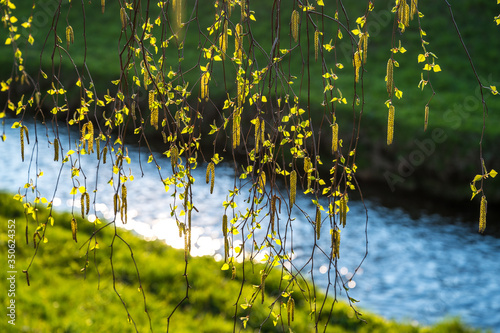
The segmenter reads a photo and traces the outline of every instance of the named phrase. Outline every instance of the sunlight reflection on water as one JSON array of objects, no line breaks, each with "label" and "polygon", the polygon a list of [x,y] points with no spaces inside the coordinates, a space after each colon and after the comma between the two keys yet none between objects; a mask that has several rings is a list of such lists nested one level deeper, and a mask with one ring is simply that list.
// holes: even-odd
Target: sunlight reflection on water
[{"label": "sunlight reflection on water", "polygon": [[[341,243],[340,274],[351,290],[351,296],[361,301],[360,306],[390,318],[403,319],[415,319],[422,323],[432,323],[448,315],[461,316],[464,321],[474,326],[500,329],[500,291],[498,254],[500,250],[500,240],[494,237],[480,235],[466,223],[434,214],[428,215],[423,214],[414,220],[403,209],[382,207],[371,201],[366,201],[369,213],[369,254],[362,266],[354,275],[355,270],[365,253],[365,213],[362,203],[351,201],[347,228],[342,230]],[[169,207],[174,204],[170,192],[166,194],[154,165],[143,162],[142,166],[145,176],[141,178],[137,150],[129,147],[129,154],[133,162],[130,167],[136,179],[127,184],[129,196],[128,223],[120,226],[134,231],[149,240],[161,240],[176,248],[184,248],[184,239],[180,237],[176,221],[169,213]],[[209,194],[209,186],[204,183],[204,166],[200,166],[192,173],[197,180],[193,188],[193,202],[199,212],[193,212],[192,256],[210,255],[221,261],[223,246],[221,220],[223,212],[222,202],[226,197],[226,189],[234,187],[233,170],[226,166],[221,165],[216,167],[216,185],[213,196]],[[6,124],[7,143],[0,143],[1,190],[15,192],[27,182],[35,178],[43,196],[50,200],[55,188],[54,180],[59,173],[59,164],[52,161],[52,148],[43,143],[38,146],[38,165],[32,164],[31,172],[44,171],[45,175],[37,179],[33,174],[27,177],[32,145],[26,149],[26,162],[22,163],[19,156],[18,132],[11,130]],[[107,183],[112,176],[111,172],[105,168],[100,169],[97,181],[95,177],[95,156],[83,156],[81,160],[89,189],[99,182],[98,202],[96,206],[97,217],[110,220],[114,217],[112,199],[115,189]],[[314,228],[296,213],[293,224],[294,264],[301,266],[309,258],[311,251],[310,241],[315,237]],[[68,210],[74,203],[77,208],[80,200],[74,200],[70,194],[72,183],[61,182],[58,187],[57,196],[53,199],[55,208]],[[316,282],[326,288],[328,281],[328,260],[324,255],[316,254],[315,261]],[[299,204],[307,211],[314,212],[314,207],[308,198],[298,195]],[[317,245],[329,252],[329,237],[323,236]],[[168,170],[170,162],[158,155],[164,170]],[[65,166],[61,179],[69,179],[70,167]],[[237,201],[239,208],[245,207],[243,200],[245,191]],[[235,238],[235,246],[241,246],[241,239]],[[259,234],[265,235],[267,224]],[[322,235],[328,235],[327,225]]]}]

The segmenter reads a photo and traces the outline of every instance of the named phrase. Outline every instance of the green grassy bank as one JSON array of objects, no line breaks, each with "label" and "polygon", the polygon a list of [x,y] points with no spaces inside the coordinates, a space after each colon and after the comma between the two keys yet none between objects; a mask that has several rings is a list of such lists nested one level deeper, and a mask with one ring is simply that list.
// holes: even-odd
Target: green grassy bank
[{"label": "green grassy bank", "polygon": [[[0,332],[135,332],[134,324],[139,332],[148,332],[150,326],[140,285],[146,298],[148,312],[154,331],[165,331],[168,323],[168,317],[186,294],[184,251],[175,250],[158,241],[145,241],[124,230],[116,230],[121,239],[115,238],[113,248],[113,265],[115,276],[113,281],[109,259],[114,231],[111,225],[97,235],[99,249],[90,251],[89,264],[84,275],[81,269],[85,266],[85,254],[89,244],[85,242],[94,230],[94,225],[78,219],[78,243],[73,242],[70,224],[71,218],[70,214],[54,214],[54,225],[47,227],[45,235],[48,241],[40,246],[33,261],[34,250],[31,236],[35,230],[34,222],[29,222],[28,230],[30,245],[25,244],[26,220],[20,203],[12,200],[10,195],[0,194],[0,242],[2,267],[6,267],[8,241],[15,238],[15,297],[8,296],[7,291],[13,287],[6,282],[10,276],[4,268],[0,272],[2,319],[0,323]],[[232,332],[234,327],[236,331],[289,332],[285,306],[287,298],[280,296],[284,286],[278,279],[279,273],[269,275],[266,281],[266,296],[264,304],[260,304],[260,294],[253,307],[241,308],[256,290],[252,285],[259,285],[259,265],[246,264],[245,275],[246,283],[242,288],[242,267],[238,263],[236,278],[231,280],[231,271],[221,271],[221,264],[208,257],[190,258],[186,273],[190,285],[189,298],[182,303],[172,317],[170,323],[170,332]],[[388,320],[361,310],[364,322],[358,320],[349,306],[341,302],[335,305],[326,332],[477,332],[455,320],[440,323],[430,327],[415,326]],[[292,332],[314,332],[314,321],[310,318],[311,306],[301,294],[298,288],[294,288],[293,295],[296,301],[295,318],[290,327]],[[16,313],[15,327],[8,323],[9,318],[4,315],[11,299],[15,299]],[[127,312],[113,289],[114,282],[117,293],[121,296],[134,323],[128,321]],[[15,236],[10,238],[8,231],[11,220],[15,220]],[[272,310],[277,317],[277,325],[272,324],[275,316],[269,316],[271,304],[276,301]],[[39,221],[47,221],[47,215],[43,208],[39,214]],[[22,272],[29,267],[29,287]],[[242,328],[241,318],[249,316],[246,329]],[[328,319],[324,315],[320,320],[321,332]],[[323,302],[324,296],[317,294],[317,303]],[[325,309],[329,309],[333,300],[327,299]],[[134,259],[140,273],[140,284],[137,276]],[[235,309],[235,304],[240,292],[241,296]],[[133,260],[129,250],[133,251]]]},{"label": "green grassy bank", "polygon": [[[395,140],[389,148],[386,144],[387,110],[383,102],[387,99],[384,79],[387,60],[390,56],[393,20],[390,10],[395,1],[375,2],[375,9],[368,17],[367,26],[371,37],[368,48],[368,62],[364,69],[364,110],[357,156],[360,178],[380,183],[382,191],[409,190],[423,190],[426,194],[457,200],[467,200],[470,196],[469,182],[482,170],[479,160],[479,143],[483,126],[483,112],[474,74],[453,25],[449,11],[444,1],[420,6],[425,16],[419,20],[426,33],[427,50],[435,53],[443,72],[430,74],[432,86],[437,94],[430,103],[429,129],[423,132],[424,107],[433,94],[429,86],[422,92],[417,88],[423,64],[417,62],[417,57],[422,51],[416,20],[412,22],[406,33],[394,37],[395,47],[400,41],[408,52],[394,55],[400,66],[395,71],[395,86],[404,92],[403,100],[395,100],[396,111]],[[117,79],[119,71],[118,53],[124,40],[119,41],[121,27],[118,2],[108,2],[103,15],[99,3],[95,1],[85,5],[87,45],[84,43],[82,6],[63,2],[57,31],[63,38],[66,20],[72,24],[75,34],[75,43],[68,49],[77,66],[81,66],[85,55],[81,50],[87,49],[87,64],[100,95],[104,95],[110,81]],[[492,18],[500,11],[495,1],[479,0],[450,1],[458,25],[483,84],[500,86],[500,67],[496,65],[500,43],[498,28]],[[198,64],[205,65],[199,55],[200,43],[206,46],[199,36],[197,24],[202,32],[213,23],[215,12],[212,1],[199,1],[197,13],[192,11],[194,1],[186,1],[186,15],[198,15],[199,21],[191,22],[181,55],[174,45],[167,49],[168,68],[188,70],[184,78],[193,87],[199,80]],[[36,75],[41,60],[45,73],[52,73],[51,55],[54,39],[51,35],[44,44],[56,7],[51,1],[36,1],[38,14],[34,16],[33,29],[36,44],[26,50],[26,68]],[[500,138],[500,116],[497,111],[500,107],[500,98],[485,91],[485,98],[489,107],[483,144],[486,168],[500,168],[500,147],[497,143]],[[251,1],[250,10],[255,12],[256,22],[252,23],[252,35],[267,53],[271,46],[269,18],[273,1]],[[221,107],[228,91],[234,96],[234,70],[227,59],[224,72],[220,63],[214,71],[213,82],[219,82],[210,86],[210,96],[215,105]],[[352,68],[349,54],[350,44],[346,37],[338,46],[337,61],[344,63],[345,69],[339,75],[344,95],[352,102]],[[310,88],[313,108],[312,117],[317,124],[324,112],[320,106],[323,96],[323,82],[320,78],[319,63],[312,64],[313,78]],[[351,138],[352,122],[351,107],[339,108],[336,115],[345,143]],[[365,13],[366,1],[350,1],[345,4],[351,30],[355,28],[355,19]],[[61,54],[61,80],[68,87],[76,81],[75,69],[66,55]],[[303,74],[302,58],[294,56],[284,61],[284,69],[300,78]],[[7,52],[0,52],[0,72],[3,77],[10,75],[12,56]],[[485,188],[489,202],[500,201],[500,187],[486,181]],[[325,43],[336,35],[337,25],[327,22],[324,33]],[[31,8],[19,6],[16,10],[19,19],[28,18]],[[288,17],[283,16],[282,39],[289,41]],[[257,49],[255,56],[261,68],[265,62],[266,56]],[[303,96],[307,92],[305,87],[299,92],[297,79],[293,90]],[[222,72],[227,74],[229,84],[223,84]],[[157,7],[151,6],[151,17],[155,18]],[[324,53],[331,65],[333,53]],[[54,63],[58,71],[59,57],[57,53]],[[329,142],[328,134],[324,134],[323,142]],[[340,20],[347,25],[347,20],[340,14]],[[45,48],[44,56],[40,58],[41,48]],[[204,142],[210,146],[213,137]],[[233,24],[239,20],[236,12]],[[208,115],[205,124],[212,123]],[[301,32],[305,37],[305,24]]]}]

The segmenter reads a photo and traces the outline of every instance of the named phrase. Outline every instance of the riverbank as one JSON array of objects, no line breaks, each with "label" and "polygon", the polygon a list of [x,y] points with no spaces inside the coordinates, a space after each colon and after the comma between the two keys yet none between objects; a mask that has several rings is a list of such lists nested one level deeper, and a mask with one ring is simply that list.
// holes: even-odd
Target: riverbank
[{"label": "riverbank", "polygon": [[[4,221],[15,220],[16,239],[15,264],[16,275],[15,296],[16,312],[16,328],[30,332],[47,332],[70,331],[74,332],[107,331],[134,332],[134,324],[140,332],[149,331],[150,324],[145,309],[142,291],[146,297],[148,313],[155,330],[165,330],[169,315],[186,294],[185,264],[183,251],[173,249],[158,241],[146,241],[122,229],[116,230],[121,239],[115,238],[113,253],[114,281],[112,277],[109,262],[111,241],[114,233],[113,226],[107,227],[98,237],[99,245],[86,243],[95,225],[78,219],[78,244],[73,241],[70,227],[71,215],[54,213],[54,226],[48,226],[45,235],[47,242],[42,244],[29,270],[30,286],[26,285],[25,275],[21,271],[27,268],[34,253],[31,234],[36,230],[31,221],[29,227],[30,245],[26,245],[24,239],[25,218],[20,203],[11,200],[12,195],[0,194],[0,219]],[[242,289],[242,272],[239,264],[234,281],[230,271],[221,271],[221,263],[209,257],[188,258],[187,277],[190,286],[188,299],[183,302],[170,321],[171,332],[231,332],[235,326],[238,332],[242,326],[241,318],[248,318],[246,331],[253,331],[261,328],[263,332],[288,331],[286,309],[278,305],[286,303],[287,297],[280,296],[280,284],[277,272],[266,279],[266,300],[264,305],[260,305],[260,296],[253,307],[243,307],[254,291],[251,285],[259,285],[259,265],[246,264],[245,279],[251,283]],[[347,304],[340,302],[335,305],[327,331],[350,332],[478,332],[454,320],[427,327],[390,321],[361,310],[363,322],[355,317],[354,312]],[[314,332],[314,323],[310,318],[311,305],[304,300],[297,288],[293,294],[296,300],[295,319],[290,327],[297,332]],[[4,249],[8,240],[7,223],[1,223],[0,243]],[[113,289],[113,281],[134,322],[127,322],[127,313]],[[89,263],[85,271],[85,251],[91,247],[95,247],[90,253]],[[276,300],[274,311],[279,317],[270,316],[269,305]],[[11,328],[5,319],[0,322],[0,328],[4,331]],[[42,208],[38,219],[45,222],[48,214]],[[3,285],[6,280],[6,271],[1,271],[0,276]],[[10,300],[2,294],[2,304],[6,306]],[[240,293],[239,306],[235,310],[234,303]],[[140,284],[138,279],[134,261],[140,271]],[[128,246],[120,240],[127,242],[134,254],[132,259]],[[317,294],[317,303],[321,302],[324,296]],[[323,328],[326,317],[319,320]],[[330,307],[332,300],[327,300],[326,308]],[[277,319],[277,327],[272,323]],[[236,327],[233,319],[236,314]]]}]

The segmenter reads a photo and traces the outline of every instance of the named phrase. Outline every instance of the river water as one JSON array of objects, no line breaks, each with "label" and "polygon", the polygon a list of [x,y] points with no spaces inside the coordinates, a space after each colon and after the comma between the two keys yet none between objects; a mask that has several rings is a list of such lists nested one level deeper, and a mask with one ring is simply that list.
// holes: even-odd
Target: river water
[{"label": "river water", "polygon": [[[360,300],[359,307],[389,318],[430,324],[450,316],[460,316],[463,321],[475,327],[490,328],[500,332],[500,239],[496,236],[478,234],[476,225],[460,218],[421,213],[417,217],[401,208],[388,208],[379,204],[377,200],[364,200],[368,211],[368,219],[362,202],[351,201],[347,227],[342,232],[340,270],[345,282],[349,280],[350,296]],[[128,184],[128,223],[124,226],[149,239],[159,239],[176,248],[183,248],[184,240],[178,237],[177,223],[170,215],[169,206],[174,203],[170,192],[166,194],[154,163],[147,163],[147,154],[142,153],[139,166],[139,151],[135,148],[129,148],[130,168],[136,179]],[[36,179],[35,173],[44,172],[37,180],[41,195],[51,200],[61,163],[53,161],[53,148],[47,145],[44,126],[38,125],[38,154],[34,154],[34,124],[29,125],[31,144],[25,147],[25,163],[21,162],[18,130],[9,129],[14,120],[6,119],[7,142],[0,142],[0,191],[16,192],[26,183]],[[204,181],[206,167],[202,165],[192,173],[197,180],[193,188],[193,202],[199,213],[193,212],[193,255],[209,255],[219,258],[222,248],[221,218],[223,213],[222,202],[234,184],[233,169],[226,165],[216,167],[216,186],[212,195]],[[311,241],[314,237],[314,231],[301,214],[296,214],[294,224],[294,263],[304,263],[311,254]],[[115,189],[107,183],[112,176],[110,168],[101,168],[97,181],[99,185],[97,212],[98,217],[113,218],[111,200]],[[68,162],[61,171],[61,181],[53,203],[58,210],[69,210],[72,205],[70,170]],[[82,157],[80,161],[87,178],[87,188],[94,188],[96,182],[95,167],[95,155]],[[325,288],[327,284],[327,260],[320,255],[315,257],[314,270],[316,283]],[[315,212],[310,199],[299,195],[297,201],[306,211]],[[171,162],[157,154],[165,176],[168,172]],[[323,236],[318,244],[325,249],[329,248],[329,237]],[[368,238],[368,255],[352,279],[352,275],[363,259],[366,251],[366,234]],[[68,142],[67,136],[60,135],[61,142]],[[245,206],[241,199],[237,205]]]}]

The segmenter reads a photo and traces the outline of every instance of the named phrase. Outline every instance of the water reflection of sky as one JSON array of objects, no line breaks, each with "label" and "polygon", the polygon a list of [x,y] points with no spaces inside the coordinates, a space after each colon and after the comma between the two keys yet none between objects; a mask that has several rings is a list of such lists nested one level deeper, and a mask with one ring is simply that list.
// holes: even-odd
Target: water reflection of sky
[{"label": "water reflection of sky", "polygon": [[[351,289],[351,296],[361,301],[360,306],[390,318],[415,319],[423,323],[432,323],[448,315],[461,316],[464,321],[478,327],[490,327],[500,330],[500,267],[498,256],[500,252],[500,238],[480,235],[467,224],[450,218],[421,214],[418,219],[413,219],[402,209],[381,207],[367,200],[369,215],[368,233],[369,256],[353,278],[353,273],[363,258],[366,244],[365,234],[366,218],[363,205],[359,202],[351,202],[347,228],[341,231],[341,256],[339,263],[340,274]],[[159,239],[176,248],[184,248],[184,239],[180,238],[176,221],[170,214],[172,187],[169,193],[165,192],[155,165],[146,163],[147,157],[142,151],[144,177],[141,176],[137,150],[129,148],[129,154],[133,162],[130,167],[136,179],[127,184],[129,196],[128,205],[128,223],[122,227],[132,230],[150,240]],[[193,202],[198,211],[193,211],[192,255],[210,255],[220,259],[223,246],[221,227],[222,203],[234,182],[232,169],[226,166],[218,166],[216,170],[216,187],[212,196],[204,181],[205,169],[201,166],[192,173],[197,180],[193,188]],[[0,190],[15,192],[27,182],[36,180],[35,173],[41,169],[45,174],[37,180],[43,195],[51,201],[60,164],[53,162],[53,150],[46,143],[45,133],[41,131],[38,152],[38,165],[32,164],[28,178],[34,129],[30,125],[31,145],[26,147],[25,160],[22,164],[19,154],[18,130],[11,130],[8,119],[6,126],[7,143],[0,143]],[[294,264],[300,268],[311,255],[311,241],[315,236],[313,227],[297,211],[293,225]],[[108,168],[100,168],[98,180],[99,186],[97,212],[99,218],[113,219],[112,197],[115,189],[107,183],[113,174]],[[58,209],[69,210],[74,203],[69,191],[73,185],[67,182],[71,170],[65,165],[54,204]],[[314,269],[316,282],[326,288],[328,281],[328,259],[316,250]],[[95,156],[86,156],[81,159],[87,179],[87,187],[93,189],[95,185]],[[330,245],[327,225],[318,245],[328,253]],[[309,199],[298,197],[299,203],[311,215],[315,209]],[[163,177],[168,175],[170,162],[159,155]],[[287,237],[286,248],[290,246],[290,231],[282,220],[280,232]],[[242,191],[237,205],[243,208],[246,191]],[[268,225],[263,221],[262,235]],[[242,243],[235,237],[235,245]]]}]

